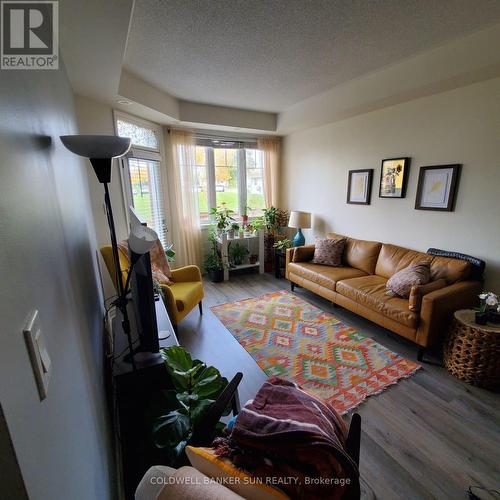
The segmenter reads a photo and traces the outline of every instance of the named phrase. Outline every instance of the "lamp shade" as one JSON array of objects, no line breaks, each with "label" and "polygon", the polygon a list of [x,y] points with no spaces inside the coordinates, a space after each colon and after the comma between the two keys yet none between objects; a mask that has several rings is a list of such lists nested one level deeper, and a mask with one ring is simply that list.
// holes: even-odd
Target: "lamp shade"
[{"label": "lamp shade", "polygon": [[136,254],[142,255],[150,251],[153,247],[158,238],[157,233],[152,229],[145,226],[137,225],[132,227],[128,240],[130,249]]},{"label": "lamp shade", "polygon": [[311,227],[311,213],[299,211],[291,211],[288,226],[292,228],[300,228],[302,229]]},{"label": "lamp shade", "polygon": [[59,137],[67,149],[75,154],[88,158],[105,159],[119,157],[127,153],[130,148],[131,143],[131,139],[123,137],[106,135],[69,135]]}]

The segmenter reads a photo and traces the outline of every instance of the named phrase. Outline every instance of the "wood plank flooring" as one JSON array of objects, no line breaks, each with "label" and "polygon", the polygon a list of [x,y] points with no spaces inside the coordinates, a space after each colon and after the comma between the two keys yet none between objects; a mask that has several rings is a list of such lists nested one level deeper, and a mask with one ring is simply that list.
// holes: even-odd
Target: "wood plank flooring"
[{"label": "wood plank flooring", "polygon": [[[413,376],[391,387],[379,395],[370,397],[356,409],[362,415],[362,431],[360,468],[363,487],[362,498],[393,499],[467,499],[466,490],[472,483],[486,488],[500,490],[500,395],[468,385],[456,379],[438,364],[424,363],[422,368]],[[241,404],[254,396],[266,377],[261,369],[212,313],[211,306],[289,288],[288,281],[275,279],[272,275],[249,274],[234,277],[228,282],[217,284],[205,283],[204,315],[200,317],[197,308],[180,324],[178,339],[194,356],[218,367],[225,376],[230,378],[239,370],[244,374],[240,389]],[[416,345],[342,308],[333,308],[329,302],[302,288],[296,288],[295,293],[304,299],[333,314],[365,335],[407,358],[416,360]],[[479,498],[496,498],[485,493]]]}]

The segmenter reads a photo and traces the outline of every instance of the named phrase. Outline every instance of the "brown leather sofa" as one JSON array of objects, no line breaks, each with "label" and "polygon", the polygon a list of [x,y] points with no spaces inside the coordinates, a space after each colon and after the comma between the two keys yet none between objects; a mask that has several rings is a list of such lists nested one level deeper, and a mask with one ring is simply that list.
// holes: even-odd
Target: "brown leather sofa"
[{"label": "brown leather sofa", "polygon": [[[346,237],[346,244],[343,256],[343,267],[333,267],[311,263],[314,252],[314,244],[300,248],[300,261],[294,262],[295,247],[288,249],[286,256],[286,277],[291,283],[292,291],[295,283],[396,333],[420,345],[417,359],[422,360],[425,348],[437,343],[445,333],[449,322],[454,311],[475,305],[482,288],[482,280],[471,278],[472,272],[471,263],[460,259],[432,255],[389,244]],[[410,310],[408,299],[386,295],[386,282],[396,272],[410,265],[424,260],[431,261],[431,282],[442,278],[447,281],[444,287],[423,295],[419,311]],[[327,237],[335,238],[344,236],[331,233]]]}]

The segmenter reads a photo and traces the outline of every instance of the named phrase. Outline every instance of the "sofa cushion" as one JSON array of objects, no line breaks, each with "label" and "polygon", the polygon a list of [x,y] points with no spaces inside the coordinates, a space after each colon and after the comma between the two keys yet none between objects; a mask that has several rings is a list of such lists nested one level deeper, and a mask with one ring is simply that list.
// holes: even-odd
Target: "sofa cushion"
[{"label": "sofa cushion", "polygon": [[472,269],[472,264],[464,260],[445,257],[434,257],[431,264],[431,280],[445,279],[449,285],[459,281],[463,281],[469,279]]},{"label": "sofa cushion", "polygon": [[346,238],[316,238],[313,263],[318,264],[336,267],[342,266],[342,257],[346,241]]},{"label": "sofa cushion", "polygon": [[336,292],[370,309],[407,326],[411,328],[417,328],[419,317],[416,313],[409,310],[409,301],[400,297],[391,297],[386,295],[386,279],[380,276],[375,275],[367,276],[348,279],[337,282],[336,287]]},{"label": "sofa cushion", "polygon": [[363,240],[347,237],[333,233],[328,233],[326,237],[333,238],[346,238],[346,244],[343,256],[343,261],[344,265],[361,270],[368,274],[374,274],[375,268],[382,243],[373,241]]},{"label": "sofa cushion", "polygon": [[425,261],[420,263],[411,265],[397,272],[389,278],[386,284],[387,294],[390,295],[397,295],[403,298],[409,298],[410,292],[413,285],[426,285],[430,280],[430,261]]},{"label": "sofa cushion", "polygon": [[314,258],[315,245],[307,245],[303,246],[295,247],[293,253],[292,262],[303,262],[310,261]]},{"label": "sofa cushion", "polygon": [[432,262],[433,256],[420,252],[389,244],[382,244],[375,270],[375,274],[387,279],[397,272],[411,265],[420,263],[426,261]]},{"label": "sofa cushion", "polygon": [[470,276],[471,268],[471,264],[464,260],[445,257],[435,257],[429,254],[389,244],[383,244],[379,254],[375,269],[375,274],[389,279],[393,274],[410,265],[425,261],[431,261],[431,280],[434,281],[441,278],[446,279],[447,283],[451,284],[458,281],[464,281]]},{"label": "sofa cushion", "polygon": [[337,281],[366,275],[366,273],[358,269],[347,267],[334,267],[321,265],[308,262],[302,262],[300,263],[289,263],[288,271],[304,278],[308,280],[331,290],[335,290]]}]

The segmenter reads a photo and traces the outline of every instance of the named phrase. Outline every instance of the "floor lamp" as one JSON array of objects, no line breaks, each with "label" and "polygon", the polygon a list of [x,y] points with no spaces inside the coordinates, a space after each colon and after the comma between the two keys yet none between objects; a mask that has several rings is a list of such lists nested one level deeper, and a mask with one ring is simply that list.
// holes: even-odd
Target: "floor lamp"
[{"label": "floor lamp", "polygon": [[[130,353],[133,353],[130,324],[127,309],[126,289],[123,284],[119,261],[117,241],[112,209],[108,187],[111,180],[111,170],[113,158],[121,157],[130,150],[131,139],[116,136],[100,135],[71,135],[60,137],[65,147],[70,151],[75,154],[89,159],[99,182],[104,185],[104,199],[108,224],[110,233],[118,297],[115,303],[122,315],[122,326],[127,337]],[[137,369],[132,354],[131,359],[133,370]]]}]

